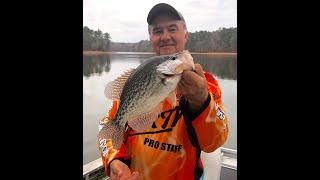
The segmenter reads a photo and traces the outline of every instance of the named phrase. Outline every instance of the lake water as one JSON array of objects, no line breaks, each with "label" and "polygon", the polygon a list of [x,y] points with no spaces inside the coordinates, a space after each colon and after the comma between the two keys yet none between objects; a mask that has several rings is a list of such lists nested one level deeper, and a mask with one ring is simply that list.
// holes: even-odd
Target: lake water
[{"label": "lake water", "polygon": [[[137,67],[141,62],[154,55],[150,54],[126,53],[118,54],[94,56],[84,56],[83,59],[83,134],[83,165],[100,157],[97,145],[98,123],[101,118],[106,114],[108,108],[111,104],[111,101],[106,99],[104,95],[104,89],[106,84],[120,75],[126,70]],[[237,67],[237,59],[236,55],[202,55],[196,54],[191,56],[193,56],[195,62],[201,64],[204,70],[213,73],[218,79],[222,92],[222,100],[224,104],[226,113],[229,118],[229,123],[230,133],[228,139],[223,147],[234,149],[237,149]]]}]

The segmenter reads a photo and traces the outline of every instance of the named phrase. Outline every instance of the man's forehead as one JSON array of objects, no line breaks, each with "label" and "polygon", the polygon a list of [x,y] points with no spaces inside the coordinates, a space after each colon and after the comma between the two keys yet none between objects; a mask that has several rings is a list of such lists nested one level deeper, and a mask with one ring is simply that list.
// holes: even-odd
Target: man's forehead
[{"label": "man's forehead", "polygon": [[184,21],[172,19],[161,19],[158,21],[153,21],[156,22],[152,24],[154,25],[150,25],[150,27],[154,27],[154,28],[158,27],[162,27],[175,26],[179,26],[179,24],[180,24]]}]

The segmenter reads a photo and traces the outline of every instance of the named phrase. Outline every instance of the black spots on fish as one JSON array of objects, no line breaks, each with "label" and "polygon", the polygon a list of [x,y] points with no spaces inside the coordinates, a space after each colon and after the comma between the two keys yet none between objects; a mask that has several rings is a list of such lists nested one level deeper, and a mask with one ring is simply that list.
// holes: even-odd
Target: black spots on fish
[{"label": "black spots on fish", "polygon": [[[125,112],[124,110],[118,110],[117,115],[118,113],[118,117],[122,117],[124,117],[122,116],[126,113]],[[120,119],[121,118],[119,118],[119,119]]]}]

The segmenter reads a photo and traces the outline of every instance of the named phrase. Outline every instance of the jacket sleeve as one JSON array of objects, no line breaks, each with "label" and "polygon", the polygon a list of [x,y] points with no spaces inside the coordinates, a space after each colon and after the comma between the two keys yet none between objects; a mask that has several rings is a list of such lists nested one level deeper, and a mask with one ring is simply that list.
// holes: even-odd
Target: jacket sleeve
[{"label": "jacket sleeve", "polygon": [[225,113],[223,104],[221,100],[221,90],[219,86],[218,81],[209,73],[205,72],[205,76],[207,80],[208,88],[209,95],[206,101],[197,113],[193,114],[190,114],[190,110],[188,108],[188,103],[183,101],[181,105],[185,112],[185,120],[189,137],[192,143],[196,148],[200,149],[205,152],[212,152],[224,144],[228,136],[229,132],[228,123],[228,119]]},{"label": "jacket sleeve", "polygon": [[113,160],[118,159],[127,164],[129,168],[130,166],[130,162],[129,158],[130,158],[126,153],[125,145],[123,143],[121,146],[119,150],[113,148],[111,139],[107,139],[105,135],[107,130],[104,125],[106,122],[112,119],[117,111],[118,107],[118,102],[113,100],[113,104],[111,108],[106,116],[100,120],[99,124],[98,143],[100,153],[105,170],[107,176],[110,176],[110,164]]}]

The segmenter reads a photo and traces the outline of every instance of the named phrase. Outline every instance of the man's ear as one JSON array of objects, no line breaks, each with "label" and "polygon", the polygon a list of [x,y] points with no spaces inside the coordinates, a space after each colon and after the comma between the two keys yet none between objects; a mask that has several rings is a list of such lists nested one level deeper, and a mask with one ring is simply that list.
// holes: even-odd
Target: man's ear
[{"label": "man's ear", "polygon": [[189,38],[189,34],[187,30],[186,29],[185,36],[187,42]]},{"label": "man's ear", "polygon": [[148,26],[148,33],[150,42],[151,41],[151,37],[150,28]]}]

